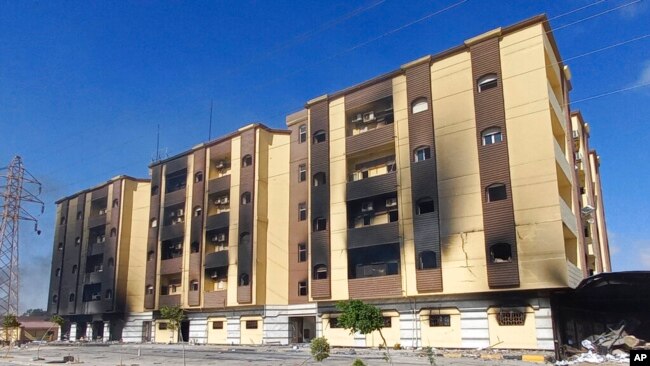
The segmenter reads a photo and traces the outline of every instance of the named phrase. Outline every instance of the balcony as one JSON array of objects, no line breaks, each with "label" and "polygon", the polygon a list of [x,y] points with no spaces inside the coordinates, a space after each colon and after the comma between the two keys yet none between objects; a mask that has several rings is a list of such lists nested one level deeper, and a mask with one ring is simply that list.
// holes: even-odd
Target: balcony
[{"label": "balcony", "polygon": [[230,174],[225,176],[213,179],[210,180],[208,184],[208,194],[212,194],[218,192],[226,191],[230,189],[231,178]]},{"label": "balcony", "polygon": [[348,248],[353,249],[385,244],[398,243],[399,241],[399,231],[398,222],[391,222],[385,224],[373,225],[356,228],[348,229]]},{"label": "balcony", "polygon": [[351,279],[348,280],[349,296],[355,299],[368,299],[386,297],[398,297],[402,295],[401,286],[401,275],[392,275]]},{"label": "balcony", "polygon": [[572,288],[576,288],[584,278],[582,270],[568,260],[567,261],[567,282],[568,286]]},{"label": "balcony", "polygon": [[228,250],[223,251],[215,252],[207,254],[205,260],[205,269],[209,269],[228,266]]},{"label": "balcony", "polygon": [[347,183],[346,192],[346,199],[350,201],[374,196],[394,192],[397,190],[397,185],[396,172],[390,172],[385,174],[375,176]]},{"label": "balcony", "polygon": [[184,222],[182,222],[164,226],[161,229],[160,240],[163,241],[168,240],[173,238],[182,237],[184,234]]},{"label": "balcony", "polygon": [[90,216],[88,219],[88,228],[92,228],[106,224],[106,215],[104,214],[102,215],[98,215]]},{"label": "balcony", "polygon": [[186,191],[185,187],[165,194],[164,199],[164,206],[166,207],[174,205],[183,203],[185,200]]},{"label": "balcony", "polygon": [[225,308],[227,304],[227,290],[220,290],[218,291],[204,292],[204,308]]},{"label": "balcony", "polygon": [[95,271],[97,272],[86,273],[84,277],[84,283],[88,284],[89,283],[98,283],[102,282],[102,279],[103,271]]},{"label": "balcony", "polygon": [[162,275],[180,273],[182,270],[182,256],[180,257],[173,258],[171,259],[161,260],[160,273]]},{"label": "balcony", "polygon": [[181,304],[181,295],[179,294],[175,294],[173,295],[160,295],[159,300],[159,307],[166,306],[180,306]]},{"label": "balcony", "polygon": [[560,208],[561,216],[562,220],[565,225],[572,233],[575,237],[579,236],[577,223],[577,219],[570,207],[565,203],[564,199],[560,198],[559,200],[560,204]]},{"label": "balcony", "polygon": [[206,222],[206,231],[227,228],[229,225],[229,212],[224,212],[218,214],[207,217]]},{"label": "balcony", "polygon": [[392,124],[387,124],[359,134],[350,136],[346,138],[346,154],[354,154],[376,147],[392,143],[394,143],[394,129]]}]

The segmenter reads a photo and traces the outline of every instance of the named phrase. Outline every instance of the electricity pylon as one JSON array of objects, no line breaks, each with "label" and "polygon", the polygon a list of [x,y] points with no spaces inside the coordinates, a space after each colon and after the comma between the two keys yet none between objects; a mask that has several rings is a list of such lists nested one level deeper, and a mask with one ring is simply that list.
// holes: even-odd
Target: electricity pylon
[{"label": "electricity pylon", "polygon": [[[41,214],[44,210],[44,204],[38,197],[41,192],[41,183],[25,169],[20,156],[15,156],[9,166],[0,169],[0,183],[3,178],[5,183],[0,186],[2,193],[2,208],[0,226],[0,315],[6,315],[11,314],[18,315],[19,285],[19,224],[21,220],[34,222],[34,230],[40,235],[37,219],[21,206],[24,203],[33,203],[41,205]],[[27,189],[35,186],[38,190],[38,194],[33,194]]]}]

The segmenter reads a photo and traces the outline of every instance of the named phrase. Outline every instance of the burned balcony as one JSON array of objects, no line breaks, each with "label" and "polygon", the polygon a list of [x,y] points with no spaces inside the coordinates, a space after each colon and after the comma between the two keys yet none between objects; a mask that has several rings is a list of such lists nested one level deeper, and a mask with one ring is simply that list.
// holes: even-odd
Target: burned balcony
[{"label": "burned balcony", "polygon": [[357,135],[392,124],[394,120],[393,105],[392,95],[350,110],[346,111],[347,131],[347,136],[353,136]]},{"label": "burned balcony", "polygon": [[164,260],[172,259],[182,257],[183,253],[183,237],[179,237],[172,239],[163,241],[161,244],[161,259]]},{"label": "burned balcony", "polygon": [[88,284],[84,285],[82,301],[85,302],[98,301],[102,300],[101,293],[102,288],[101,283],[90,283],[92,284]]},{"label": "burned balcony", "polygon": [[91,204],[88,221],[88,227],[92,228],[98,226],[106,224],[107,202],[107,197],[102,197],[92,201]]},{"label": "burned balcony", "polygon": [[187,169],[182,169],[166,175],[166,189],[165,191],[167,194],[186,189],[187,179]]},{"label": "burned balcony", "polygon": [[228,269],[227,265],[214,268],[206,268],[205,273],[205,279],[203,288],[204,294],[204,307],[209,308],[222,308],[226,306],[226,298],[228,274]]},{"label": "burned balcony", "polygon": [[163,226],[161,232],[161,240],[167,240],[171,238],[181,236],[184,234],[184,230],[185,212],[184,203],[173,205],[174,206],[165,207],[163,214]]},{"label": "burned balcony", "polygon": [[101,226],[93,228],[89,231],[89,244],[88,253],[92,255],[97,254],[103,253],[106,240],[105,226]]},{"label": "burned balcony", "polygon": [[159,306],[176,306],[180,305],[180,299],[183,292],[182,287],[182,283],[180,275],[164,275],[160,277],[160,289]]},{"label": "burned balcony", "polygon": [[369,160],[367,158],[363,159],[350,160],[347,165],[351,167],[349,173],[348,182],[346,192],[348,201],[355,200],[397,192],[397,184],[395,155],[389,151],[388,154],[384,153],[382,157]]},{"label": "burned balcony", "polygon": [[387,244],[348,250],[348,275],[350,279],[396,275],[399,274],[400,259],[399,242]]},{"label": "burned balcony", "polygon": [[209,179],[212,180],[218,178],[224,177],[230,174],[231,168],[231,160],[230,156],[225,155],[223,156],[219,156],[215,157],[210,160]]},{"label": "burned balcony", "polygon": [[206,253],[224,251],[228,249],[228,230],[220,229],[222,230],[211,230],[206,233],[206,242],[208,245],[206,248]]}]

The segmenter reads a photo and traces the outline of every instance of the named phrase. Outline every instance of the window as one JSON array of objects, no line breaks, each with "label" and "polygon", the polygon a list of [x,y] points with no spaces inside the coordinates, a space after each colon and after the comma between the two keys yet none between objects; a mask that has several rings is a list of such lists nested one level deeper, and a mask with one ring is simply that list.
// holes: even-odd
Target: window
[{"label": "window", "polygon": [[77,220],[81,220],[83,216],[82,211],[78,211],[77,214],[76,218]]},{"label": "window", "polygon": [[109,267],[113,267],[114,265],[114,260],[112,257],[108,259],[107,263]]},{"label": "window", "polygon": [[424,111],[428,110],[428,103],[426,98],[422,97],[413,101],[412,106],[412,114],[415,114]]},{"label": "window", "polygon": [[57,295],[53,295],[52,298],[52,303],[57,303],[58,301],[58,297]]},{"label": "window", "polygon": [[511,245],[504,243],[500,243],[494,245],[490,247],[490,260],[494,263],[503,263],[512,261],[512,256]]},{"label": "window", "polygon": [[395,161],[390,161],[386,163],[386,167],[387,173],[394,172],[396,171],[396,166]]},{"label": "window", "polygon": [[239,277],[239,286],[248,286],[250,282],[249,275],[246,273],[242,273]]},{"label": "window", "polygon": [[306,164],[300,164],[299,167],[299,182],[302,182],[306,180],[307,172],[306,168]]},{"label": "window", "polygon": [[398,221],[399,217],[398,212],[397,210],[393,210],[388,212],[389,220],[389,222],[394,222]]},{"label": "window", "polygon": [[158,195],[159,191],[159,186],[157,185],[153,185],[151,189],[151,195],[153,196]]},{"label": "window", "polygon": [[248,329],[258,329],[258,321],[256,320],[247,320],[245,323],[245,328]]},{"label": "window", "polygon": [[327,279],[328,274],[327,271],[327,266],[323,264],[319,264],[319,265],[314,266],[313,277],[313,279],[317,280],[322,279]]},{"label": "window", "polygon": [[432,251],[428,250],[427,251],[423,251],[419,254],[418,259],[418,264],[419,269],[430,269],[437,268],[437,262],[436,253]]},{"label": "window", "polygon": [[367,202],[362,202],[361,211],[364,212],[372,212],[373,210],[373,202],[371,201],[365,201]]},{"label": "window", "polygon": [[450,323],[450,315],[430,315],[429,318],[429,326],[432,327],[441,327],[445,326],[446,327],[451,326]]},{"label": "window", "polygon": [[77,265],[73,265],[72,268],[72,272],[74,275],[77,271],[78,267]]},{"label": "window", "polygon": [[300,281],[298,284],[298,296],[307,296],[308,292],[307,287],[307,282],[305,281]]},{"label": "window", "polygon": [[166,322],[162,322],[158,324],[158,329],[161,330],[167,330],[168,328],[168,324]]},{"label": "window", "polygon": [[419,215],[434,212],[435,209],[433,199],[429,197],[420,198],[417,202],[416,210],[416,214]]},{"label": "window", "polygon": [[105,299],[112,299],[113,295],[113,294],[112,290],[108,289],[107,291],[106,289],[105,295]]},{"label": "window", "polygon": [[59,268],[57,268],[55,272],[55,276],[58,277],[59,277],[61,273],[61,269]]},{"label": "window", "polygon": [[203,172],[201,171],[199,171],[195,173],[194,178],[194,182],[197,183],[202,182],[203,180]]},{"label": "window", "polygon": [[69,296],[69,302],[74,302],[75,300],[75,295],[74,293],[70,293]]},{"label": "window", "polygon": [[118,199],[114,199],[112,203],[112,208],[117,208],[119,204],[119,203]]},{"label": "window", "polygon": [[502,142],[502,136],[501,129],[498,127],[492,127],[494,128],[489,128],[483,131],[482,134],[482,142],[483,146],[489,145],[497,143]]},{"label": "window", "polygon": [[247,205],[251,203],[251,194],[250,192],[246,192],[242,194],[241,199],[241,204],[243,205]]},{"label": "window", "polygon": [[320,173],[316,173],[313,178],[313,184],[314,186],[318,186],[325,185],[326,183],[326,177],[324,172],[318,172]]},{"label": "window", "polygon": [[199,289],[199,284],[197,280],[194,280],[190,282],[190,291],[198,291]]},{"label": "window", "polygon": [[307,247],[306,243],[301,243],[299,244],[298,245],[298,262],[306,262],[307,260]]},{"label": "window", "polygon": [[329,324],[330,328],[341,328],[341,326],[338,321],[338,318],[330,318],[329,320]]},{"label": "window", "polygon": [[366,215],[362,217],[363,222],[363,226],[367,226],[371,225],[372,221],[372,217],[370,215]]},{"label": "window", "polygon": [[65,223],[65,216],[62,216],[60,219],[60,225],[66,224]]},{"label": "window", "polygon": [[313,219],[313,230],[314,232],[326,230],[327,226],[327,220],[324,218],[320,217]]},{"label": "window", "polygon": [[157,219],[156,218],[152,218],[150,221],[150,227],[152,228],[156,228],[158,225]]},{"label": "window", "polygon": [[500,184],[495,184],[488,186],[486,190],[486,194],[487,202],[491,202],[508,199],[507,198],[507,194],[505,185],[498,183]]},{"label": "window", "polygon": [[59,242],[57,248],[59,250],[63,250],[64,246],[63,242]]},{"label": "window", "polygon": [[149,295],[153,295],[154,293],[154,287],[152,285],[148,285],[147,287],[146,285],[146,294]]},{"label": "window", "polygon": [[299,128],[299,143],[302,143],[306,142],[307,136],[307,126],[305,125],[301,125]]},{"label": "window", "polygon": [[301,221],[305,221],[307,218],[307,214],[306,203],[300,203],[299,206],[299,216],[298,220]]},{"label": "window", "polygon": [[252,156],[250,155],[245,155],[242,159],[242,167],[247,167],[252,165],[253,161]]},{"label": "window", "polygon": [[219,330],[224,328],[224,322],[222,321],[213,321],[212,324],[212,329],[215,330]]},{"label": "window", "polygon": [[384,322],[383,328],[391,328],[392,326],[392,318],[390,317],[383,317],[383,324]]},{"label": "window", "polygon": [[426,146],[425,147],[421,147],[415,150],[414,153],[414,162],[418,162],[426,160],[431,158],[431,151],[430,147]]},{"label": "window", "polygon": [[147,254],[147,261],[150,261],[154,259],[154,251],[149,251]]},{"label": "window", "polygon": [[325,131],[322,130],[316,131],[313,136],[313,143],[315,144],[322,143],[326,141],[326,135]]},{"label": "window", "polygon": [[79,246],[81,243],[81,239],[80,237],[76,237],[75,240],[75,246]]},{"label": "window", "polygon": [[191,253],[198,253],[200,248],[199,243],[198,241],[193,241],[190,246],[190,249]]},{"label": "window", "polygon": [[110,232],[110,236],[113,237],[115,237],[117,233],[117,232],[116,228],[112,228]]},{"label": "window", "polygon": [[525,325],[525,320],[526,316],[525,312],[517,310],[511,309],[501,309],[497,315],[497,321],[500,326],[521,326]]},{"label": "window", "polygon": [[494,88],[497,86],[497,76],[495,73],[491,73],[485,75],[478,79],[477,84],[477,89],[479,93],[480,93],[489,89]]},{"label": "window", "polygon": [[202,215],[202,208],[199,206],[195,206],[193,210],[195,218],[196,217],[198,217]]}]

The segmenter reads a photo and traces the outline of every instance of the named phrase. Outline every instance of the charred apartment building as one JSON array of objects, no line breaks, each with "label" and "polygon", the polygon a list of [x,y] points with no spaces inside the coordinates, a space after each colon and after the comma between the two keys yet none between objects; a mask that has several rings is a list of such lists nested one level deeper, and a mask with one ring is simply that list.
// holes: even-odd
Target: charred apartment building
[{"label": "charred apartment building", "polygon": [[[117,275],[101,283],[101,298],[109,287],[127,297],[86,313],[86,308],[68,305],[69,281],[78,281],[76,293],[95,283],[78,274],[62,279],[54,271],[62,265],[64,273],[81,252],[85,269],[95,253],[83,245],[68,258],[69,236],[92,241],[91,228],[87,223],[60,225],[55,241],[50,310],[70,318],[77,333],[94,335],[101,319],[108,329],[116,321],[115,336],[127,341],[169,341],[171,333],[157,312],[164,304],[185,308],[188,319],[180,326],[183,339],[201,343],[247,344],[304,342],[322,334],[337,346],[378,346],[378,335],[352,335],[337,325],[336,301],[358,298],[381,307],[385,318],[384,334],[389,345],[473,348],[496,344],[504,348],[553,349],[553,332],[550,297],[554,291],[575,287],[584,277],[611,270],[599,172],[599,156],[589,146],[590,129],[580,113],[569,111],[570,72],[561,59],[545,16],[538,16],[508,27],[492,30],[436,55],[424,57],[364,83],[308,101],[303,110],[287,116],[287,130],[276,130],[257,123],[150,166],[151,182],[139,182],[137,191],[147,213],[130,214],[130,230],[141,234],[122,244],[132,257],[114,263]],[[79,201],[92,211],[95,190],[59,202],[59,220],[75,210]],[[104,221],[109,239],[113,221]],[[147,189],[146,200],[140,197],[140,184]]]}]

